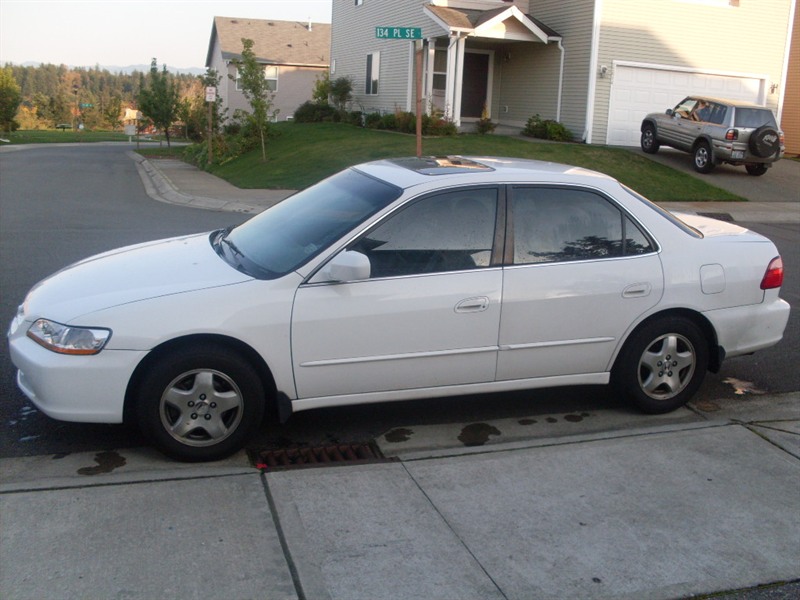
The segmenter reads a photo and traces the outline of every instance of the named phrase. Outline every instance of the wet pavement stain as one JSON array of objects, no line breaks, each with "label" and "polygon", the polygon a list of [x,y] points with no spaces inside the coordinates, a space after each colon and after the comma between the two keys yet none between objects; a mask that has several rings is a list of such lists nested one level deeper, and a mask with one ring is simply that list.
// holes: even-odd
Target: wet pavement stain
[{"label": "wet pavement stain", "polygon": [[398,428],[390,431],[385,434],[385,438],[388,443],[400,443],[408,441],[413,434],[413,430],[405,428]]},{"label": "wet pavement stain", "polygon": [[110,473],[116,469],[125,465],[127,462],[125,458],[116,452],[112,451],[98,453],[95,456],[95,460],[98,464],[92,467],[85,467],[78,470],[77,473],[83,475],[91,476]]},{"label": "wet pavement stain", "polygon": [[569,422],[576,422],[574,423],[581,422],[585,418],[591,416],[591,413],[584,413],[578,414],[569,414],[564,416],[564,419]]},{"label": "wet pavement stain", "polygon": [[489,436],[493,435],[498,436],[502,433],[494,426],[484,423],[474,423],[463,428],[457,439],[463,443],[466,447],[482,446],[489,440]]},{"label": "wet pavement stain", "polygon": [[703,400],[693,404],[695,408],[703,412],[713,412],[717,411],[721,409],[720,405],[712,401],[708,400]]},{"label": "wet pavement stain", "polygon": [[549,417],[545,420],[549,423],[554,423],[558,422],[558,419],[553,417]]},{"label": "wet pavement stain", "polygon": [[525,418],[527,419],[522,419],[518,421],[518,424],[525,426],[527,426],[532,425],[537,423],[537,420],[533,419]]}]

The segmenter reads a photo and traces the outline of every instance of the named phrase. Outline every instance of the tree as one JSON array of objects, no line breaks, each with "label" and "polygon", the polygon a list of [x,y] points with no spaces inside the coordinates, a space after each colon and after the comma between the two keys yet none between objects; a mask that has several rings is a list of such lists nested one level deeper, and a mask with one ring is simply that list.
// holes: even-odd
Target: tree
[{"label": "tree", "polygon": [[0,126],[9,132],[13,129],[14,119],[22,99],[21,90],[16,80],[10,67],[6,66],[0,70]]},{"label": "tree", "polygon": [[107,100],[103,109],[103,118],[106,123],[111,126],[113,132],[121,123],[122,101],[120,97],[116,96],[112,96]]},{"label": "tree", "polygon": [[147,87],[143,86],[138,95],[139,110],[146,116],[151,119],[155,127],[164,131],[169,148],[170,146],[170,138],[169,131],[171,126],[177,119],[179,107],[179,90],[172,77],[164,64],[162,71],[158,70],[156,57],[151,60],[151,67]]},{"label": "tree", "polygon": [[[252,112],[243,116],[253,128],[260,139],[262,154],[262,160],[266,162],[266,139],[268,135],[270,118],[275,114],[270,114],[274,94],[271,88],[271,82],[265,78],[264,66],[257,61],[253,48],[254,42],[246,38],[242,38],[243,49],[241,58],[230,61],[237,67],[239,87],[250,104]],[[229,75],[232,80],[237,81],[236,77]]]}]

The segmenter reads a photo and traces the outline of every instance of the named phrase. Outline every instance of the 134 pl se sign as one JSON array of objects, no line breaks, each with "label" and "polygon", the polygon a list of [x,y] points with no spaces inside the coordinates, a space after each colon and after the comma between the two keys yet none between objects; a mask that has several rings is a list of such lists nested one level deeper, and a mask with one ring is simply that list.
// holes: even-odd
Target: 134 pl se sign
[{"label": "134 pl se sign", "polygon": [[422,33],[421,28],[405,27],[376,27],[376,38],[381,39],[400,39],[411,40],[422,39]]}]

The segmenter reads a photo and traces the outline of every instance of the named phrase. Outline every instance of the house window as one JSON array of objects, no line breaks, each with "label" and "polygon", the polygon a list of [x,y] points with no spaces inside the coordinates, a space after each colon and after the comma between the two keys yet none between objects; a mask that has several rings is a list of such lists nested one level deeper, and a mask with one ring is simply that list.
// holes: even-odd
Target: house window
[{"label": "house window", "polygon": [[367,55],[366,70],[366,84],[365,93],[368,95],[374,95],[378,94],[379,85],[380,63],[380,52],[375,52]]},{"label": "house window", "polygon": [[[277,92],[278,86],[278,66],[270,65],[264,66],[264,76],[267,81],[268,89],[273,92]],[[236,71],[236,76],[235,87],[237,91],[242,91],[240,74],[238,68]]]},{"label": "house window", "polygon": [[355,6],[361,6],[363,4],[363,0],[355,0]]},{"label": "house window", "polygon": [[269,90],[273,92],[277,92],[278,88],[278,66],[271,66],[267,65],[264,70],[264,74]]},{"label": "house window", "polygon": [[447,50],[441,49],[436,49],[434,54],[433,75],[433,84],[432,86],[434,91],[439,91],[443,93],[446,87],[447,71]]}]

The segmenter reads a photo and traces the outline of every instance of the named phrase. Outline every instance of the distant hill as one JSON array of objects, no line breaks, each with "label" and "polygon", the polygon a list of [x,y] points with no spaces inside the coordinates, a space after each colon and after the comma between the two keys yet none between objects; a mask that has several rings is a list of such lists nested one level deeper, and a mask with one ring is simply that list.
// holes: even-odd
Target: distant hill
[{"label": "distant hill", "polygon": [[[91,65],[65,65],[71,69],[81,68],[86,69],[98,68],[102,70],[106,70],[112,73],[117,73],[130,74],[135,71],[147,73],[150,69],[150,64],[143,64],[122,66],[114,65],[103,65],[99,64]],[[180,74],[201,75],[205,74],[205,68],[195,67],[173,67],[167,63],[167,69],[173,73]],[[25,67],[38,67],[45,63],[30,61],[22,63],[3,63]],[[49,63],[53,65],[58,63]]]}]

